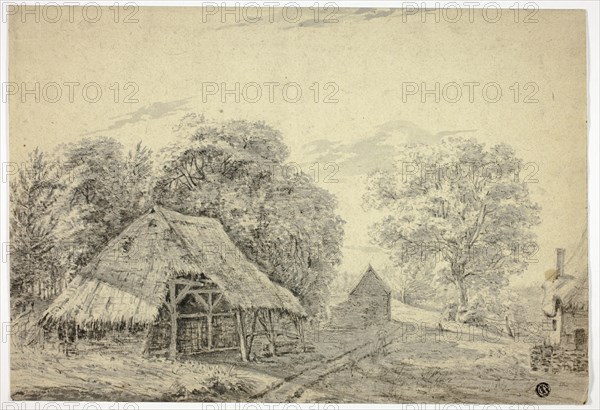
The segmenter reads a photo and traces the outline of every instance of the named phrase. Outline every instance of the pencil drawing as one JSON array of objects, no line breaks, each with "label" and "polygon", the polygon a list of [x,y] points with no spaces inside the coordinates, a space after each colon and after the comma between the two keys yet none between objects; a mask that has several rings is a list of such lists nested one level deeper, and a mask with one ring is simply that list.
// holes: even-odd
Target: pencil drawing
[{"label": "pencil drawing", "polygon": [[[314,21],[197,25],[191,14],[167,7],[140,10],[153,24],[125,28],[100,24],[94,27],[111,39],[132,34],[132,44],[95,45],[80,70],[88,71],[97,61],[101,70],[130,71],[140,77],[140,107],[110,103],[11,104],[11,155],[18,163],[10,172],[10,212],[11,400],[62,400],[230,402],[425,403],[580,404],[586,402],[588,385],[589,311],[585,121],[585,40],[585,14],[540,11],[549,37],[564,27],[576,27],[555,48],[512,21],[498,23],[492,35],[476,24],[421,26],[404,21],[407,15],[384,9],[340,10],[340,24],[328,25]],[[530,106],[512,101],[452,104],[400,98],[395,92],[428,82],[426,72],[476,75],[478,71],[462,63],[481,53],[501,55],[506,64],[526,64],[533,76],[539,68],[552,86],[540,87],[540,103]],[[339,82],[314,81],[300,103],[211,100],[218,87],[234,93],[246,72],[276,76],[274,61],[282,61],[285,78],[341,70]],[[49,38],[36,37],[29,26],[13,19],[11,42],[13,81],[31,69],[23,55],[67,34],[49,27]],[[482,47],[479,51],[459,50],[460,56],[435,57],[453,47],[433,44],[448,39],[455,45],[469,38]],[[540,48],[526,53],[501,42],[516,31]],[[403,75],[424,75],[408,87],[396,83],[396,69],[386,66],[401,54]],[[224,46],[264,32],[280,33],[241,47],[242,58]],[[62,27],[86,45],[98,36],[75,26]],[[324,40],[325,55],[297,33]],[[119,70],[108,63],[110,47],[118,49]],[[323,103],[329,88],[330,84],[340,103]],[[199,71],[210,82],[193,91]],[[407,36],[411,44],[396,44],[383,39]],[[562,100],[543,100],[551,87]],[[51,137],[28,127],[38,123]],[[169,29],[175,20],[184,33]]]}]

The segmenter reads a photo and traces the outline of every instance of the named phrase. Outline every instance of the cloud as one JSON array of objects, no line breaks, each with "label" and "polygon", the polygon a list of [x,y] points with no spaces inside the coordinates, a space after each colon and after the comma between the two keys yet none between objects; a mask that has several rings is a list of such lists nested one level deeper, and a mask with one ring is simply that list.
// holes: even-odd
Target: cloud
[{"label": "cloud", "polygon": [[314,162],[325,164],[331,162],[336,163],[340,169],[344,170],[344,175],[366,175],[376,169],[386,169],[393,165],[394,158],[404,144],[414,143],[435,144],[440,142],[444,136],[473,132],[477,130],[449,130],[433,133],[426,130],[409,121],[396,120],[384,123],[376,127],[374,134],[349,143],[340,141],[318,140],[304,145],[307,157],[315,158]]},{"label": "cloud", "polygon": [[443,137],[459,134],[476,132],[476,129],[443,131],[434,134],[408,121],[395,120],[384,123],[377,127],[377,131],[391,135],[399,135],[404,136],[406,143],[416,143],[435,144],[440,142]]},{"label": "cloud", "polygon": [[115,117],[109,118],[115,121],[106,128],[88,132],[83,136],[109,131],[117,130],[128,124],[134,124],[143,121],[158,119],[171,115],[179,111],[187,109],[187,105],[191,98],[191,97],[179,100],[166,102],[158,102],[142,107],[135,111]]},{"label": "cloud", "polygon": [[337,164],[339,168],[343,168],[345,175],[356,175],[365,174],[378,167],[390,166],[394,157],[389,153],[394,151],[395,147],[387,142],[387,136],[381,133],[379,133],[371,137],[364,138],[352,143],[343,143],[325,140],[318,140],[305,145],[308,156],[316,156],[315,162],[324,164],[332,162]]},{"label": "cloud", "polygon": [[354,12],[350,12],[343,9],[333,10],[329,10],[323,9],[318,18],[307,19],[295,25],[283,27],[283,30],[287,30],[298,27],[307,28],[320,28],[333,26],[342,20],[346,22],[368,21],[375,19],[389,17],[398,10],[396,9],[357,8]]},{"label": "cloud", "polygon": [[393,14],[398,9],[390,9],[386,10],[382,9],[366,8],[368,9],[358,9],[356,13],[357,14],[364,14],[363,18],[366,20],[370,20],[378,18],[382,18],[387,17]]}]

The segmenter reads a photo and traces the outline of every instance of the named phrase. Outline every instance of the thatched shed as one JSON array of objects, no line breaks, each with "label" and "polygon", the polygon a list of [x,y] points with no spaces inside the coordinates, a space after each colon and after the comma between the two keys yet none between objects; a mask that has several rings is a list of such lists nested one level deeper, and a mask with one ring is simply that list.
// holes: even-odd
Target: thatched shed
[{"label": "thatched shed", "polygon": [[72,323],[79,327],[88,328],[123,326],[147,328],[146,352],[166,350],[173,359],[180,353],[197,353],[217,350],[240,349],[242,360],[247,360],[257,320],[264,325],[274,349],[275,337],[271,315],[287,316],[293,320],[302,339],[302,319],[306,317],[304,309],[290,291],[274,283],[241,253],[228,236],[219,222],[211,218],[188,216],[160,207],[155,208],[136,220],[106,246],[74,279],[63,293],[58,296],[43,315],[42,322],[45,326]]}]

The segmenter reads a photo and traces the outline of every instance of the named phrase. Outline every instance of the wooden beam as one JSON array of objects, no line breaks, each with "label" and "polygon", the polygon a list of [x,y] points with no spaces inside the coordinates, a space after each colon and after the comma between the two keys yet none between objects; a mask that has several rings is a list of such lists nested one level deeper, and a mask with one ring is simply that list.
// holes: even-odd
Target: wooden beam
[{"label": "wooden beam", "polygon": [[[206,313],[180,313],[179,315],[178,313],[178,318],[183,319],[205,318],[209,315]],[[214,317],[234,317],[235,313],[231,311],[227,312],[214,313],[211,315]]]},{"label": "wooden beam", "polygon": [[216,308],[223,298],[223,293],[219,293],[217,297],[212,306],[213,312],[215,308]]},{"label": "wooden beam", "polygon": [[238,333],[240,346],[239,346],[241,357],[242,362],[248,362],[248,351],[247,347],[246,336],[243,311],[240,309],[236,310],[237,331]]},{"label": "wooden beam", "polygon": [[305,336],[304,329],[304,320],[306,319],[299,317],[294,317],[294,319],[293,319],[296,324],[299,340],[300,344],[300,348],[301,348],[303,352],[306,352]]},{"label": "wooden beam", "polygon": [[206,313],[208,313],[210,309],[207,303],[201,295],[197,294],[194,292],[189,292],[193,295],[194,299],[204,307]]},{"label": "wooden beam", "polygon": [[271,356],[276,356],[276,346],[275,344],[276,334],[272,318],[271,310],[264,310],[259,312],[258,321],[263,327],[267,335],[269,352]]},{"label": "wooden beam", "polygon": [[197,288],[198,290],[203,289],[218,289],[218,286],[214,282],[207,280],[194,280],[176,279],[172,279],[167,283],[173,283],[177,285],[184,285],[182,286],[188,285],[193,288]]},{"label": "wooden beam", "polygon": [[273,321],[272,315],[272,311],[268,309],[267,313],[267,317],[268,319],[270,340],[269,349],[272,356],[276,356],[276,333]]},{"label": "wooden beam", "polygon": [[170,300],[171,331],[171,338],[169,350],[169,356],[171,360],[176,360],[177,352],[177,316],[176,291],[176,284],[174,283],[169,284]]},{"label": "wooden beam", "polygon": [[[192,287],[188,284],[187,283],[181,291],[180,291],[178,295],[176,295],[176,304],[177,304],[182,301],[185,296],[187,295],[191,288]],[[175,284],[174,286],[176,286]]]},{"label": "wooden beam", "polygon": [[180,285],[184,285],[188,284],[194,286],[204,286],[208,284],[214,284],[214,282],[208,280],[204,280],[200,279],[194,280],[185,279],[177,278],[178,279],[173,279],[168,282],[173,283]]},{"label": "wooden beam", "polygon": [[151,346],[151,339],[153,332],[153,325],[154,324],[150,323],[146,332],[146,337],[143,345],[142,354],[143,357],[147,357],[150,356]]},{"label": "wooden beam", "polygon": [[[210,351],[212,352],[231,351],[238,350],[240,349],[236,346],[232,346],[234,347],[227,347],[215,348]],[[199,353],[208,353],[208,350],[200,348],[200,349],[191,353],[193,355]],[[156,351],[159,352],[161,351]]]},{"label": "wooden beam", "polygon": [[193,289],[188,293],[203,294],[210,294],[221,293],[221,289],[217,288],[213,288],[215,289]]},{"label": "wooden beam", "polygon": [[224,351],[237,350],[238,348],[234,346],[235,347],[227,347],[219,348],[215,348],[212,350],[213,352]]},{"label": "wooden beam", "polygon": [[212,310],[213,308],[212,293],[208,293],[208,302],[207,323],[207,347],[208,351],[211,351],[212,347],[212,336],[213,332],[212,325]]},{"label": "wooden beam", "polygon": [[252,322],[250,335],[246,336],[249,340],[247,345],[248,349],[248,355],[250,355],[252,349],[253,343],[255,337],[257,320],[258,316],[258,312],[259,311],[255,310],[251,313],[253,313],[253,318]]}]

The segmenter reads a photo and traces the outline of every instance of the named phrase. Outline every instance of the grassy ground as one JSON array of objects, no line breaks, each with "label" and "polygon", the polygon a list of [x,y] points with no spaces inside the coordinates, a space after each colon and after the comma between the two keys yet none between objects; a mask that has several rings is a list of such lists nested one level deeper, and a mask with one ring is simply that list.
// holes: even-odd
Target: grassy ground
[{"label": "grassy ground", "polygon": [[[412,338],[394,341],[386,350],[357,362],[351,363],[319,380],[307,389],[298,400],[307,402],[321,401],[400,403],[449,403],[535,403],[539,404],[562,403],[584,403],[587,396],[587,375],[567,373],[554,374],[529,371],[528,346],[503,339],[495,342],[476,340],[451,341],[449,336],[449,340],[423,341]],[[537,397],[534,387],[541,382],[548,382],[551,387],[551,394],[545,398]]]},{"label": "grassy ground", "polygon": [[235,400],[247,396],[254,390],[262,388],[272,381],[268,375],[257,375],[227,364],[208,364],[197,361],[175,362],[159,358],[142,358],[137,345],[124,345],[109,350],[85,351],[76,356],[67,357],[62,353],[55,351],[29,349],[13,352],[11,358],[11,390],[13,400],[81,400],[126,401],[176,401],[180,400],[201,401],[224,401]]},{"label": "grassy ground", "polygon": [[[495,332],[486,332],[479,328],[453,327],[454,331],[436,332],[439,314],[396,303],[393,307],[394,319],[400,322],[400,333],[387,348],[361,360],[352,361],[320,378],[306,388],[297,400],[307,402],[318,401],[401,403],[499,403],[507,404],[520,403],[552,404],[563,403],[582,404],[587,400],[588,380],[587,374],[562,372],[556,374],[531,371],[529,367],[529,351],[531,344],[528,338],[516,341]],[[550,396],[541,399],[534,390],[539,382],[547,382],[551,388]],[[424,333],[415,324],[425,325]]]},{"label": "grassy ground", "polygon": [[[255,350],[257,354],[252,362],[240,363],[237,352],[204,355],[178,362],[157,358],[142,358],[139,344],[129,343],[99,345],[83,348],[79,355],[68,357],[47,345],[43,351],[35,348],[13,349],[11,356],[11,388],[13,400],[188,401],[267,401],[417,403],[430,402],[501,403],[581,403],[585,401],[587,389],[587,375],[571,373],[550,374],[529,371],[529,344],[504,337],[482,333],[481,329],[436,333],[437,313],[400,305],[393,305],[394,320],[383,332],[378,328],[349,332],[331,328],[312,328],[307,331],[309,352],[299,352],[291,339],[280,349],[279,356],[270,358],[263,355],[264,348],[258,340]],[[538,382],[548,382],[552,393],[543,399],[534,394]],[[426,324],[427,332],[423,333],[415,327],[415,323]]]}]

